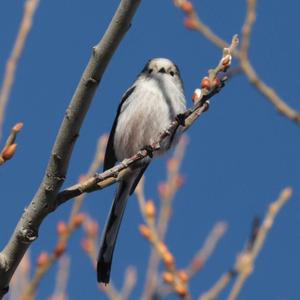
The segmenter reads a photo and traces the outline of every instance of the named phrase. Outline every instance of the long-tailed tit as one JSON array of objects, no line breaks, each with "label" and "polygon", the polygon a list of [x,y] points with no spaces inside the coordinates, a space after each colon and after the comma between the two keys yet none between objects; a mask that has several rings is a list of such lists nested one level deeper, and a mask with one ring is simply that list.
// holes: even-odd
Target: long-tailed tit
[{"label": "long-tailed tit", "polygon": [[[160,133],[167,128],[170,123],[178,115],[184,112],[186,108],[185,97],[183,91],[183,86],[178,67],[170,60],[163,58],[155,58],[148,62],[136,80],[123,96],[116,115],[111,131],[106,150],[104,162],[104,170],[111,168],[116,162],[132,156],[142,149],[156,141]],[[99,253],[97,267],[97,276],[98,282],[109,283],[110,275],[113,254],[119,229],[126,205],[128,197],[133,193],[138,183],[150,162],[151,158],[147,157],[131,168],[130,174],[119,182],[114,200],[104,232]],[[169,149],[172,145],[176,143],[177,136],[173,136],[164,141],[161,145],[160,150],[155,152],[155,156],[162,154]],[[177,135],[180,130],[177,130]]]}]

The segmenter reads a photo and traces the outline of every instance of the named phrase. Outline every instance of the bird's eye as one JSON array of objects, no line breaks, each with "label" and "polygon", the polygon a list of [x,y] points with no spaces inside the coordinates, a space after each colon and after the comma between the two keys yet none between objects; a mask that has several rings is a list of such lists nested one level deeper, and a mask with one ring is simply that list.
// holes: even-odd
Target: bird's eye
[{"label": "bird's eye", "polygon": [[153,69],[149,69],[148,72],[150,75],[153,71]]},{"label": "bird's eye", "polygon": [[170,71],[169,75],[170,74],[172,77],[176,74],[175,73],[174,71]]}]

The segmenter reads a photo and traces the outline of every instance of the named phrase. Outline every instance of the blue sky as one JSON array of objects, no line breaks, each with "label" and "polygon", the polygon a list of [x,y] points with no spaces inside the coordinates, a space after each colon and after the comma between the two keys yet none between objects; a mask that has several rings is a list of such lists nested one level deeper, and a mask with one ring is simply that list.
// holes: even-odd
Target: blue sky
[{"label": "blue sky", "polygon": [[[220,220],[228,222],[229,228],[210,261],[191,283],[193,299],[212,285],[221,273],[229,269],[247,239],[253,217],[257,215],[263,216],[269,203],[276,198],[282,188],[290,184],[294,189],[294,196],[278,216],[255,267],[255,271],[244,287],[240,299],[300,299],[298,279],[300,244],[299,186],[300,170],[300,127],[276,113],[274,107],[249,85],[246,78],[239,76],[230,81],[222,92],[214,98],[210,110],[188,132],[189,144],[182,168],[186,181],[176,198],[167,241],[180,267],[184,267],[200,246],[213,224]],[[40,182],[61,120],[94,45],[101,37],[119,1],[42,0],[17,72],[16,80],[7,110],[4,132],[6,136],[14,122],[23,121],[25,126],[19,137],[17,156],[0,170],[2,181],[1,195],[3,211],[1,221],[0,247],[5,245],[22,212],[34,194]],[[168,1],[143,1],[130,29],[107,69],[81,131],[69,169],[66,185],[74,183],[87,168],[93,156],[97,137],[109,131],[121,96],[150,57],[168,57],[175,61],[181,69],[187,100],[191,106],[190,96],[208,70],[217,63],[221,52],[197,33],[185,29],[182,25],[183,15]],[[300,44],[298,38],[298,15],[300,4],[292,0],[283,5],[281,0],[259,1],[257,17],[251,40],[250,56],[257,73],[291,105],[300,110],[298,91],[299,85],[298,77]],[[131,299],[137,299],[141,292],[149,250],[148,244],[138,234],[137,227],[142,221],[135,198],[131,197],[122,226],[114,261],[112,278],[117,286],[121,285],[127,265],[135,265],[138,269],[138,284]],[[212,1],[194,1],[201,16],[223,39],[230,40],[233,34],[239,33],[245,14],[245,1]],[[79,230],[70,241],[71,269],[68,291],[70,299],[81,299],[87,295],[89,299],[102,298],[97,288],[95,273],[79,244],[82,234]],[[22,13],[23,1],[3,0],[0,5],[0,28],[4,29],[0,37],[0,75],[4,72],[5,62],[10,53]],[[52,250],[56,239],[56,221],[68,218],[71,201],[48,217],[41,227],[40,238],[31,246],[31,255],[34,260],[41,250]],[[83,208],[103,226],[114,192],[114,187],[88,196]],[[164,179],[166,157],[152,163],[146,175],[146,192],[148,197],[157,200],[156,185]],[[38,293],[38,299],[46,299],[53,291],[55,266],[44,279]],[[226,299],[226,291],[221,298]]]}]

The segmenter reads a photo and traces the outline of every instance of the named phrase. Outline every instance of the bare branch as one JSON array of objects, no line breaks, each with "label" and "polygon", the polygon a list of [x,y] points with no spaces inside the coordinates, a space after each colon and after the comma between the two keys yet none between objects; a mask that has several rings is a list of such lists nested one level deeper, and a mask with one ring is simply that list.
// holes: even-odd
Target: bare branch
[{"label": "bare branch", "polygon": [[189,278],[190,278],[196,274],[199,270],[203,268],[204,265],[213,252],[217,244],[220,239],[224,234],[227,228],[227,224],[223,222],[218,222],[213,228],[212,230],[205,241],[203,247],[197,252],[195,256],[192,260],[190,264],[186,269],[186,273],[187,273]]},{"label": "bare branch", "polygon": [[[141,234],[149,241],[156,252],[164,263],[166,270],[163,274],[163,278],[166,283],[171,287],[174,292],[184,300],[190,300],[191,298],[187,282],[187,280],[183,280],[177,268],[173,254],[171,252],[167,246],[162,240],[159,235],[156,224],[156,209],[154,203],[150,200],[146,201],[144,194],[143,181],[136,190],[136,194],[143,217],[146,225],[142,224],[139,229]],[[142,296],[146,299],[147,295],[150,298],[152,297],[148,293]]]},{"label": "bare branch", "polygon": [[234,269],[223,274],[213,286],[210,290],[200,296],[199,300],[215,300],[229,283],[237,276],[236,280],[229,295],[228,300],[236,300],[238,295],[240,292],[242,287],[246,280],[251,274],[253,270],[255,261],[265,241],[267,235],[272,226],[279,211],[290,198],[292,194],[292,189],[289,186],[282,191],[277,200],[271,203],[262,224],[258,229],[258,225],[257,221],[254,222],[251,234],[245,249],[240,253],[236,259]]},{"label": "bare branch", "polygon": [[14,82],[15,74],[18,62],[23,51],[26,40],[32,24],[33,18],[39,2],[39,0],[26,0],[24,7],[23,17],[21,22],[14,46],[10,56],[7,62],[6,67],[4,78],[2,85],[0,89],[0,141],[2,137],[3,122],[4,120],[5,111],[13,83]]},{"label": "bare branch", "polygon": [[[169,160],[167,164],[167,180],[159,184],[158,188],[161,202],[160,200],[161,205],[159,210],[157,224],[156,223],[157,230],[161,240],[164,241],[165,235],[168,225],[171,214],[172,204],[173,200],[178,189],[180,184],[177,182],[182,180],[179,174],[179,170],[182,162],[186,147],[187,142],[187,138],[184,134],[180,139],[178,144],[173,155]],[[158,267],[161,259],[155,248],[152,247],[148,263],[147,273],[146,277],[144,290],[141,299],[147,300],[152,298],[158,283]],[[139,185],[138,189],[142,187]]]},{"label": "bare branch", "polygon": [[135,286],[137,279],[137,273],[136,268],[132,267],[129,266],[126,271],[125,275],[124,284],[121,293],[122,296],[122,300],[126,300],[130,298],[129,297],[132,291]]},{"label": "bare branch", "polygon": [[107,65],[120,42],[129,28],[131,21],[141,0],[121,0],[120,4],[108,28],[100,42],[93,48],[93,52],[72,99],[58,133],[46,171],[42,182],[37,192],[29,206],[24,212],[10,240],[0,255],[0,299],[7,291],[9,282],[21,259],[31,243],[37,238],[39,227],[44,219],[56,206],[56,196],[60,189],[65,179],[71,154],[81,126],[96,90],[100,82]]},{"label": "bare branch", "polygon": [[[70,259],[71,258],[66,255],[65,255],[60,258],[59,262],[59,266],[56,277],[55,289],[53,295],[48,299],[51,300],[63,300],[63,299],[67,300],[67,298],[66,291],[70,268]],[[30,299],[26,298],[24,299],[28,300]]]},{"label": "bare branch", "polygon": [[208,291],[199,297],[199,300],[213,300],[217,299],[220,294],[229,283],[236,274],[235,272],[227,272],[221,275],[221,276],[209,291]]},{"label": "bare branch", "polygon": [[256,0],[247,0],[247,12],[243,27],[242,28],[242,35],[240,53],[241,57],[245,58],[246,60],[248,57],[248,52],[249,48],[251,31],[256,19]]},{"label": "bare branch", "polygon": [[[274,106],[277,111],[289,119],[297,123],[300,123],[300,113],[291,107],[279,96],[277,92],[265,83],[257,74],[248,58],[248,52],[252,27],[255,21],[256,15],[255,8],[256,10],[256,0],[247,0],[248,4],[246,16],[242,32],[241,50],[235,49],[232,54],[234,56],[239,59],[241,69],[244,74],[252,85]],[[210,27],[203,22],[197,13],[192,4],[189,0],[174,0],[176,6],[178,6],[187,16],[184,23],[186,27],[197,31],[205,37],[209,41],[219,48],[223,48],[228,46],[228,43],[217,35]]]},{"label": "bare branch", "polygon": [[287,202],[290,198],[292,194],[292,189],[288,187],[282,191],[277,200],[270,204],[269,208],[262,224],[259,229],[257,233],[250,249],[248,248],[240,254],[237,258],[235,267],[235,271],[237,272],[238,276],[233,286],[229,296],[227,300],[235,300],[240,292],[241,289],[246,280],[251,274],[253,270],[255,261],[265,241],[267,235],[272,226],[277,215],[280,210]]}]

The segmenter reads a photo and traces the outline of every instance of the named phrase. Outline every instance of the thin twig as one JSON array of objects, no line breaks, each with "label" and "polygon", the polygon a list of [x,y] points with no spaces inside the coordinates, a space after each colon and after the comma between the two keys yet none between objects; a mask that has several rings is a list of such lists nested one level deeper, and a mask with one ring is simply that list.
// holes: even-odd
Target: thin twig
[{"label": "thin twig", "polygon": [[70,259],[67,255],[63,255],[59,260],[58,272],[57,272],[55,288],[53,295],[51,296],[49,300],[63,300],[63,299],[67,300],[67,296],[66,292],[68,279],[70,267]]},{"label": "thin twig", "polygon": [[[172,200],[174,198],[179,186],[178,183],[178,179],[180,180],[179,170],[182,162],[186,147],[187,142],[187,138],[184,134],[180,139],[178,144],[175,149],[174,153],[172,157],[168,162],[167,175],[167,181],[159,184],[159,188],[158,186],[160,196],[161,204],[158,217],[157,225],[157,230],[161,240],[164,241],[164,239],[168,224],[171,213]],[[141,299],[147,300],[152,298],[154,292],[156,288],[158,280],[158,268],[160,260],[160,257],[155,248],[152,247],[148,264],[147,273],[145,283],[145,287]]]},{"label": "thin twig", "polygon": [[228,300],[236,300],[239,293],[246,280],[251,274],[253,270],[255,261],[265,241],[267,235],[272,226],[279,211],[292,195],[292,189],[288,187],[282,191],[277,200],[271,203],[261,226],[257,228],[258,223],[254,222],[253,228],[249,240],[246,244],[245,248],[242,252],[236,259],[234,269],[223,274],[210,290],[200,296],[198,300],[215,300],[230,282],[236,277],[236,280],[229,295]]},{"label": "thin twig", "polygon": [[248,59],[248,55],[250,40],[251,32],[256,19],[256,0],[247,0],[247,12],[243,27],[242,28],[242,34],[240,51],[240,55],[242,59]]},{"label": "thin twig", "polygon": [[[300,113],[287,104],[284,99],[281,98],[276,91],[266,84],[258,75],[248,58],[248,52],[250,40],[250,35],[256,16],[255,7],[256,9],[256,0],[248,0],[247,12],[242,32],[241,50],[235,49],[232,54],[234,56],[239,59],[240,67],[244,74],[257,91],[261,93],[267,101],[268,100],[280,114],[297,123],[300,123]],[[186,0],[175,0],[175,5],[184,11],[187,16],[185,22],[186,27],[197,31],[201,34],[209,41],[219,48],[223,48],[228,46],[228,43],[217,35],[210,27],[203,22],[197,13],[190,1]]]},{"label": "thin twig", "polygon": [[283,206],[289,200],[292,195],[292,189],[288,187],[282,191],[277,200],[270,204],[270,205],[263,222],[258,231],[254,242],[251,248],[247,249],[238,256],[236,263],[235,269],[238,274],[237,278],[235,282],[229,295],[228,300],[235,300],[240,292],[240,291],[246,280],[251,274],[253,270],[255,261],[262,248],[268,233],[271,228],[278,213]]},{"label": "thin twig", "polygon": [[126,271],[125,275],[124,284],[122,290],[121,289],[122,300],[126,300],[130,298],[129,297],[132,291],[136,284],[137,280],[137,273],[136,268],[132,267],[129,266]]},{"label": "thin twig", "polygon": [[[166,245],[161,239],[158,232],[156,224],[156,209],[154,204],[151,200],[147,201],[145,199],[144,190],[143,185],[144,187],[143,179],[136,189],[136,194],[142,215],[146,225],[140,225],[140,232],[150,243],[164,263],[167,271],[163,275],[164,281],[171,287],[173,291],[177,294],[184,300],[190,300],[191,298],[189,290],[187,281],[182,279],[179,275],[179,272],[176,266],[174,257]],[[147,295],[151,300],[152,295]]]},{"label": "thin twig", "polygon": [[223,222],[218,222],[213,228],[206,239],[203,246],[196,254],[189,265],[186,269],[186,273],[187,273],[189,278],[190,278],[196,274],[199,270],[203,268],[204,265],[212,254],[217,244],[220,239],[224,234],[227,228],[227,224]]},{"label": "thin twig", "polygon": [[221,276],[211,288],[210,290],[203,294],[199,297],[199,300],[214,300],[218,298],[221,293],[234,277],[237,274],[234,272],[230,272],[230,271],[221,275]]},{"label": "thin twig", "polygon": [[[212,254],[220,238],[224,235],[227,225],[223,222],[218,222],[214,227],[210,233],[205,241],[203,246],[196,254],[189,265],[189,266],[178,272],[179,276],[186,281],[190,281],[193,276],[202,269],[204,265],[208,259]],[[171,292],[170,288],[169,288],[164,285],[160,285],[157,289],[157,293],[163,298]],[[209,297],[212,293],[216,293],[216,289],[220,287],[220,285],[224,282],[224,278],[222,278],[222,281],[216,283],[216,286],[212,292],[206,295],[206,299],[210,299]]]},{"label": "thin twig", "polygon": [[24,6],[24,10],[22,19],[12,52],[7,62],[6,67],[4,78],[2,85],[0,89],[0,141],[2,137],[3,124],[4,120],[5,111],[9,98],[12,86],[14,81],[17,65],[24,48],[27,38],[29,32],[31,28],[34,16],[40,0],[26,0]]}]

